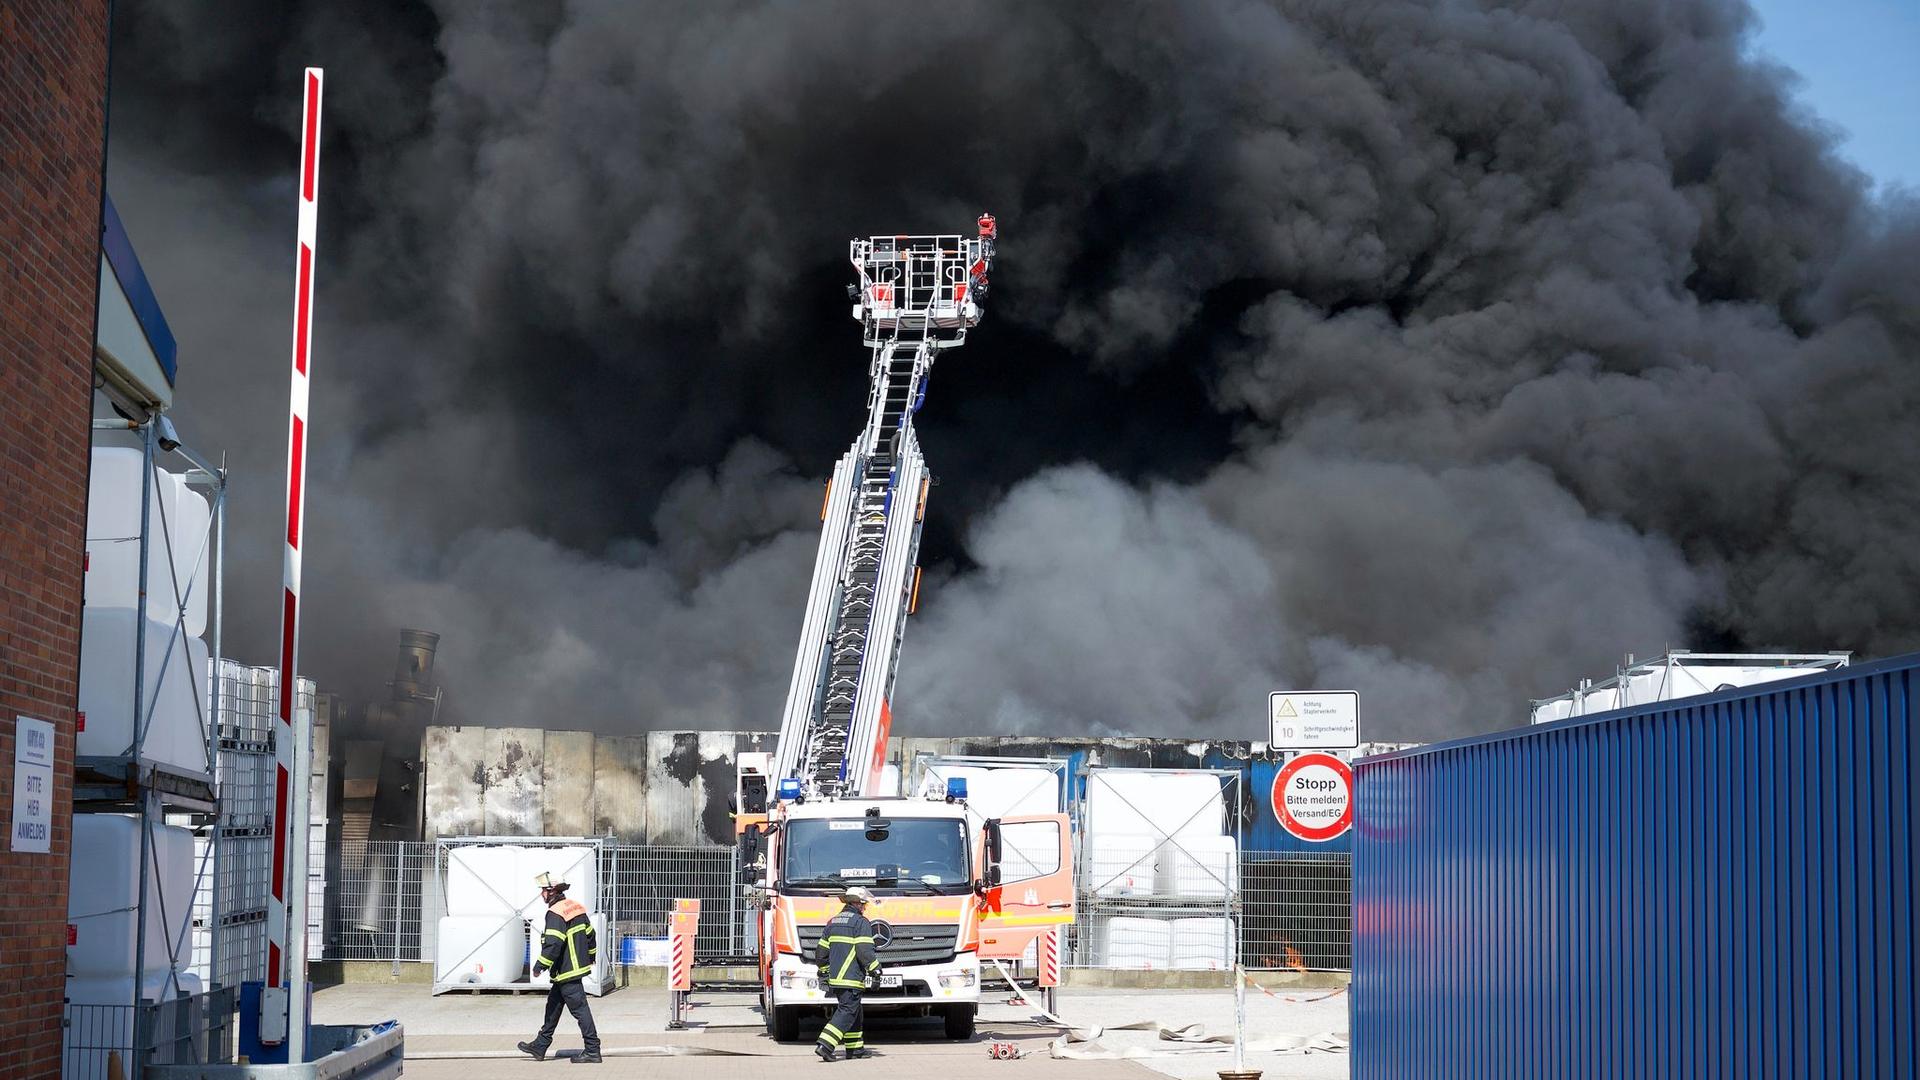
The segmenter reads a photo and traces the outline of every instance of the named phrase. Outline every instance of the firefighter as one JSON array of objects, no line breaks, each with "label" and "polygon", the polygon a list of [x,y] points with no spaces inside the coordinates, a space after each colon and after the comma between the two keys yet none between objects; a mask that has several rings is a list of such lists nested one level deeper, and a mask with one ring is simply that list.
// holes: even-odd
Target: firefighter
[{"label": "firefighter", "polygon": [[835,995],[838,1006],[822,1030],[814,1051],[825,1061],[834,1061],[836,1049],[845,1049],[848,1060],[873,1056],[864,1046],[862,993],[879,974],[880,963],[874,942],[873,928],[864,911],[876,901],[872,893],[863,887],[849,887],[842,893],[843,909],[826,924],[815,953],[821,985]]},{"label": "firefighter", "polygon": [[569,884],[544,873],[536,877],[543,903],[548,904],[542,948],[535,970],[548,972],[553,980],[545,1008],[544,1023],[534,1041],[517,1043],[518,1049],[541,1061],[552,1043],[563,1006],[570,1012],[580,1028],[584,1049],[570,1060],[574,1063],[601,1063],[601,1044],[586,998],[583,980],[595,967],[597,943],[586,906],[565,896]]}]

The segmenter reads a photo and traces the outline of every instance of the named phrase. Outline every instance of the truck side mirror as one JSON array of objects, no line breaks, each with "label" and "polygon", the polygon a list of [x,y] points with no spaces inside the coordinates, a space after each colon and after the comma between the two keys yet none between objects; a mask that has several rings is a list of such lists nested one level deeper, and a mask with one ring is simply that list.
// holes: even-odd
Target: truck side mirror
[{"label": "truck side mirror", "polygon": [[741,868],[752,868],[758,860],[762,847],[762,831],[760,825],[748,825],[742,832],[738,844],[738,857]]},{"label": "truck side mirror", "polygon": [[983,880],[988,887],[996,887],[1001,883],[1002,877],[1001,863],[1003,856],[1002,828],[999,819],[988,819],[983,826],[983,834],[986,864],[983,870]]}]

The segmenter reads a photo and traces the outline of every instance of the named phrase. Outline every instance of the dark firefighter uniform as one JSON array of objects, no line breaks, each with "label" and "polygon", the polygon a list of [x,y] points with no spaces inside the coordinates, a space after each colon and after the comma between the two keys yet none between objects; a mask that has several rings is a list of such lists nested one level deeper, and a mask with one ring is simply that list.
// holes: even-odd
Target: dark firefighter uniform
[{"label": "dark firefighter uniform", "polygon": [[553,982],[547,1000],[543,1025],[533,1043],[520,1045],[522,1050],[541,1058],[552,1043],[563,1007],[570,1012],[580,1027],[584,1051],[574,1059],[576,1063],[599,1062],[601,1043],[587,1002],[583,979],[593,971],[597,954],[597,941],[586,906],[561,894],[553,898],[547,911],[540,955],[536,963],[536,971],[550,973]]},{"label": "dark firefighter uniform", "polygon": [[830,1061],[835,1048],[844,1048],[849,1058],[865,1057],[862,995],[870,977],[877,977],[881,967],[874,942],[872,923],[863,914],[860,901],[849,898],[848,905],[825,925],[816,952],[816,962],[823,987],[836,996],[837,1007],[820,1034],[816,1052]]}]

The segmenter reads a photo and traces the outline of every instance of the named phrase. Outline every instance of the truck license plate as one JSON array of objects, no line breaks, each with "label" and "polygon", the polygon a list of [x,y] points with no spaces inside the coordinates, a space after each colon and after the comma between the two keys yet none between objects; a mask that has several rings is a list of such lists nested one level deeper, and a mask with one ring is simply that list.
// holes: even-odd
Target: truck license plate
[{"label": "truck license plate", "polygon": [[900,988],[903,984],[903,977],[900,975],[881,975],[878,982],[878,986],[882,988]]}]

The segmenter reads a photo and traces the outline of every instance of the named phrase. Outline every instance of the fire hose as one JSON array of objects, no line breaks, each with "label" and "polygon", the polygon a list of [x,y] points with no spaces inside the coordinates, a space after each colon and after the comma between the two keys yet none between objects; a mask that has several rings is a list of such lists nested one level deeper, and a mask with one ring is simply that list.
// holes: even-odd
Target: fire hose
[{"label": "fire hose", "polygon": [[[1232,1051],[1236,1039],[1232,1033],[1209,1033],[1201,1023],[1171,1026],[1157,1020],[1141,1020],[1109,1025],[1076,1025],[1038,1004],[1013,978],[1001,961],[991,961],[1014,991],[1015,996],[1052,1025],[1062,1029],[1062,1034],[1050,1042],[1046,1051],[1051,1058],[1073,1060],[1117,1060]],[[1242,1053],[1344,1053],[1348,1046],[1347,1032],[1326,1031],[1311,1035],[1278,1035],[1243,1043]],[[1164,1047],[1135,1047],[1117,1050],[1100,1042],[1104,1033],[1118,1031],[1155,1031]],[[1248,977],[1246,982],[1271,997],[1280,997]],[[1017,1057],[1040,1053],[1036,1050],[1017,1053]]]}]

